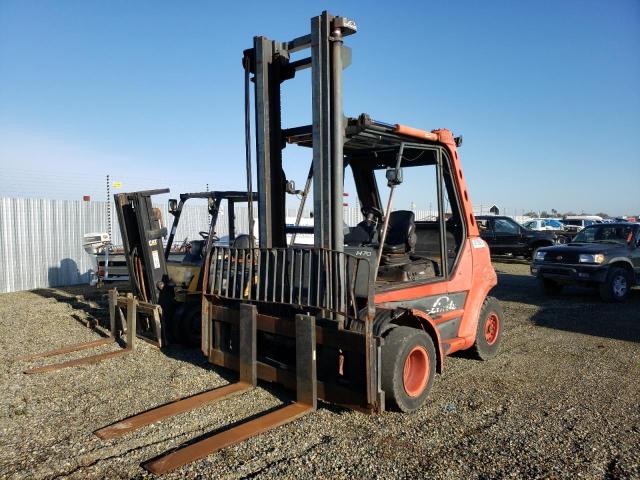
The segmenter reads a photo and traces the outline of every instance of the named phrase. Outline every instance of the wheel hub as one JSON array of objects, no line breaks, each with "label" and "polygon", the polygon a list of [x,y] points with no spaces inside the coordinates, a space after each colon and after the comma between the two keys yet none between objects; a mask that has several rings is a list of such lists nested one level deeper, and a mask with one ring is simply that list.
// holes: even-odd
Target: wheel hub
[{"label": "wheel hub", "polygon": [[405,359],[403,374],[403,383],[406,393],[411,397],[417,397],[423,392],[428,382],[430,369],[429,366],[429,359],[428,354],[424,347],[420,346],[414,346]]},{"label": "wheel hub", "polygon": [[499,319],[497,313],[491,313],[487,318],[485,325],[484,331],[485,337],[487,344],[491,345],[495,343],[497,339],[499,330]]},{"label": "wheel hub", "polygon": [[627,282],[623,275],[619,275],[614,278],[613,285],[613,291],[616,296],[616,297],[620,297],[624,296],[627,290]]}]

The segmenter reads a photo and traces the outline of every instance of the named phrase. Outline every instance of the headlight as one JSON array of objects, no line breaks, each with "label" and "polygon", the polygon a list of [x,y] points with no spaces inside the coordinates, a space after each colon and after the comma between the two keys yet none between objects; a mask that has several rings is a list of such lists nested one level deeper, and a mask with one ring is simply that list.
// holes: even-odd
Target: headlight
[{"label": "headlight", "polygon": [[537,251],[535,255],[535,260],[543,261],[545,259],[546,253],[545,251]]},{"label": "headlight", "polygon": [[603,254],[580,254],[579,258],[579,262],[582,263],[592,263],[599,264],[603,263],[605,259],[605,255]]}]

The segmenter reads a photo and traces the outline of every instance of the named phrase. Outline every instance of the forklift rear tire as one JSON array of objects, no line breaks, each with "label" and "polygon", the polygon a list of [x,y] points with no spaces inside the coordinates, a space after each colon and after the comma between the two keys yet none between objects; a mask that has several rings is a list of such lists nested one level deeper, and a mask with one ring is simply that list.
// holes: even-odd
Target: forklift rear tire
[{"label": "forklift rear tire", "polygon": [[487,360],[495,356],[498,350],[502,335],[504,314],[500,304],[494,297],[486,297],[480,312],[476,334],[476,339],[474,344],[471,348],[472,353],[480,360]]},{"label": "forklift rear tire", "polygon": [[404,326],[399,326],[390,330],[384,338],[384,343],[381,350],[381,376],[382,388],[385,392],[387,404],[395,405],[401,412],[413,412],[422,406],[433,384],[437,359],[433,342],[430,336],[423,331],[418,329]]}]

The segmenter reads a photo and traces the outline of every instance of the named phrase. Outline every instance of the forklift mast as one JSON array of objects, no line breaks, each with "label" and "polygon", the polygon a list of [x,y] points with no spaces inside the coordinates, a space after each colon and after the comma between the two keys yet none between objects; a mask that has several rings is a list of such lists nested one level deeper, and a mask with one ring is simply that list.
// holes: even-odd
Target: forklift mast
[{"label": "forklift mast", "polygon": [[[283,130],[281,124],[281,86],[287,80],[294,78],[297,71],[308,68],[312,68],[313,192],[314,229],[315,247],[339,251],[343,250],[343,149],[345,134],[342,94],[342,70],[350,64],[351,50],[343,44],[343,38],[356,32],[357,28],[355,22],[347,18],[331,15],[326,11],[311,20],[311,33],[285,42],[274,41],[262,36],[254,37],[253,48],[245,51],[245,84],[249,82],[249,73],[254,74],[255,92],[255,110],[258,193],[260,248],[286,247],[285,214],[286,181],[282,165],[282,152],[288,136],[312,127],[307,126]],[[291,62],[291,54],[307,48],[311,51],[310,57]],[[251,192],[251,177],[247,181]]]},{"label": "forklift mast", "polygon": [[118,194],[114,195],[116,210],[121,232],[125,256],[131,281],[131,287],[134,294],[141,301],[158,304],[161,292],[167,273],[166,259],[163,242],[163,238],[167,236],[167,229],[163,226],[158,210],[153,208],[151,196],[169,193],[169,188],[161,189]]}]

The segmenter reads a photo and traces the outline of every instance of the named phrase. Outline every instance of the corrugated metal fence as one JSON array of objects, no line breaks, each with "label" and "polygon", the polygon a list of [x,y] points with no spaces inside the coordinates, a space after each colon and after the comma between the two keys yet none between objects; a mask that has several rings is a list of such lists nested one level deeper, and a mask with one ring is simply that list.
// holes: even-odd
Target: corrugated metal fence
[{"label": "corrugated metal fence", "polygon": [[[92,266],[91,257],[83,250],[83,236],[88,233],[107,231],[107,202],[90,202],[24,198],[0,198],[0,292],[5,292],[88,283]],[[208,229],[209,215],[205,204],[188,204],[184,207],[174,243],[178,244],[186,238],[193,239],[200,238],[197,232]],[[247,207],[236,206],[236,228],[238,232],[248,232]],[[344,210],[344,221],[352,227],[362,219],[358,208],[351,207]],[[223,237],[228,234],[227,212],[223,208],[216,228],[218,236]],[[121,238],[115,212],[112,208],[112,244],[121,245]],[[174,217],[168,213],[167,203],[154,205],[162,211],[164,223],[169,229]],[[417,219],[432,219],[436,213],[423,210],[415,211]],[[287,209],[287,216],[295,219],[296,209]]]},{"label": "corrugated metal fence", "polygon": [[[24,198],[0,198],[0,292],[8,292],[38,288],[88,283],[92,266],[91,257],[83,250],[83,236],[87,233],[107,231],[107,213],[106,202],[90,202]],[[185,205],[176,236],[176,244],[186,238],[199,238],[198,231],[208,230],[209,216],[205,205]],[[112,208],[112,241],[114,245],[121,245],[121,238],[115,212]],[[168,212],[166,204],[159,204],[165,223],[171,223],[173,218]],[[227,234],[226,222],[219,222],[219,235]]]}]

